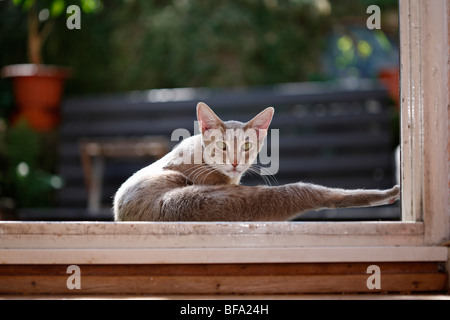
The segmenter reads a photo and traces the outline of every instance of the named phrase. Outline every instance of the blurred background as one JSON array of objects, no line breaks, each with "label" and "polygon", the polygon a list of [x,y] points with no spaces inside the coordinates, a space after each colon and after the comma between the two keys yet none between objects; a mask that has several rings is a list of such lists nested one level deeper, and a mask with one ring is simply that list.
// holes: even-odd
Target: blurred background
[{"label": "blurred background", "polygon": [[[210,104],[223,119],[233,118],[245,121],[269,104],[278,109],[272,128],[279,128],[281,151],[280,173],[271,181],[275,184],[303,180],[341,187],[389,187],[396,181],[394,151],[398,143],[398,73],[399,57],[398,0],[251,0],[229,1],[175,0],[171,1],[141,0],[84,0],[72,1],[0,0],[0,65],[3,69],[0,81],[0,210],[2,219],[49,220],[111,220],[110,205],[114,192],[127,176],[171,148],[170,133],[180,126],[192,130],[196,102],[201,99]],[[306,215],[304,219],[399,219],[398,208],[375,212],[349,211],[345,214],[330,211],[321,215]],[[61,80],[54,93],[40,84],[33,94],[17,88],[31,90],[31,78],[45,78],[51,75]],[[371,14],[365,11],[372,4],[381,9],[381,29],[369,29],[366,23]],[[43,96],[44,111],[31,111],[30,105],[38,105],[33,96]],[[69,29],[68,22],[74,23],[78,13],[81,29]],[[65,13],[69,5],[77,5],[81,12]],[[255,184],[264,182],[251,176],[244,183]],[[51,95],[62,99],[56,102],[48,102]],[[25,84],[19,84],[19,78],[25,78]]]}]

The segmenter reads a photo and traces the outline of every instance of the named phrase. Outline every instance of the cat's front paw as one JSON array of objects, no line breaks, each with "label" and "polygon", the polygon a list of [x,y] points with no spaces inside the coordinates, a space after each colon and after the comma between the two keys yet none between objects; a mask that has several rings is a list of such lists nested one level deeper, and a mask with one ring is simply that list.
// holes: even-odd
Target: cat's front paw
[{"label": "cat's front paw", "polygon": [[387,194],[389,198],[389,204],[391,204],[395,202],[400,199],[400,187],[398,184],[391,189],[387,191]]},{"label": "cat's front paw", "polygon": [[394,203],[398,200],[400,199],[400,189],[399,185],[397,185],[392,188],[384,191],[383,192],[382,199],[375,201],[371,202],[371,206],[389,205]]}]

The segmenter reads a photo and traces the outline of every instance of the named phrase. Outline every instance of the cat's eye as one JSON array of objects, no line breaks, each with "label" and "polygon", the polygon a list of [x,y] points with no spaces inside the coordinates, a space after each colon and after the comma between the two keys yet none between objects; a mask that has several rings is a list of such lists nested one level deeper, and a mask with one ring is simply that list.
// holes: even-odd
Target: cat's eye
[{"label": "cat's eye", "polygon": [[217,147],[222,150],[226,150],[227,148],[226,142],[225,144],[223,141],[218,141],[216,144]]},{"label": "cat's eye", "polygon": [[242,149],[245,151],[249,151],[251,149],[252,145],[252,144],[251,142],[247,142],[242,145]]}]

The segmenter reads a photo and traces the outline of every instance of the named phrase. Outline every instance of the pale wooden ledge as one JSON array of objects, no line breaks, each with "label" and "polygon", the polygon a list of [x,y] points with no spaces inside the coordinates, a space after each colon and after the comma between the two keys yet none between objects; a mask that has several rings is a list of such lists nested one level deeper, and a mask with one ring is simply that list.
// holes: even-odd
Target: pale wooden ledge
[{"label": "pale wooden ledge", "polygon": [[88,222],[30,222],[4,221],[0,224],[0,235],[9,234],[70,234],[74,235],[85,234],[100,234],[104,235],[111,234],[157,234],[161,235],[168,234],[190,234],[194,232],[198,234],[235,234],[245,232],[251,234],[277,235],[282,234],[311,234],[334,235],[344,234],[348,235],[367,234],[394,234],[403,235],[423,233],[423,224],[419,222]]},{"label": "pale wooden ledge", "polygon": [[127,222],[1,222],[0,226],[0,249],[20,248],[25,249],[51,248],[56,249],[91,249],[98,248],[119,249],[128,248],[132,249],[153,248],[263,248],[296,247],[389,246],[424,246],[423,239],[424,228],[422,222],[293,222],[243,223],[215,222],[202,223]]},{"label": "pale wooden ledge", "polygon": [[87,222],[0,222],[0,263],[5,264],[182,264],[205,263],[265,263],[355,262],[430,261],[446,261],[448,252],[446,247],[423,246],[423,224],[419,222],[318,222],[222,223],[161,223],[151,222],[143,223]]},{"label": "pale wooden ledge", "polygon": [[[383,289],[387,292],[442,292],[447,289],[448,274],[442,272],[442,264],[448,260],[448,248],[441,246],[426,246],[423,242],[424,224],[412,222],[350,222],[216,223],[117,223],[73,222],[53,223],[31,222],[0,222],[0,294],[83,294],[246,294],[349,293],[370,291],[366,285],[368,266],[375,264],[383,270]],[[72,293],[66,286],[68,275],[66,270],[69,265],[78,265],[82,270],[83,290]]]},{"label": "pale wooden ledge", "polygon": [[380,262],[447,262],[447,247],[320,247],[314,247],[306,248],[213,248],[179,249],[156,248],[150,249],[0,249],[0,264],[106,264],[110,265],[123,264],[214,264],[247,263],[311,263]]}]

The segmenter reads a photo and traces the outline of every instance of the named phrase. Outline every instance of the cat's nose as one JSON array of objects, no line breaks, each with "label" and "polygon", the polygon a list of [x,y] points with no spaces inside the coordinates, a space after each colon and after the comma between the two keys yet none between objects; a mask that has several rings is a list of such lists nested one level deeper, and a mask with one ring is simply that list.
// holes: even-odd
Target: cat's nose
[{"label": "cat's nose", "polygon": [[237,161],[236,160],[235,162],[232,163],[232,165],[235,169],[238,165]]}]

